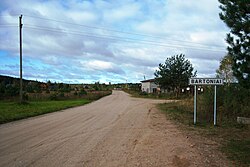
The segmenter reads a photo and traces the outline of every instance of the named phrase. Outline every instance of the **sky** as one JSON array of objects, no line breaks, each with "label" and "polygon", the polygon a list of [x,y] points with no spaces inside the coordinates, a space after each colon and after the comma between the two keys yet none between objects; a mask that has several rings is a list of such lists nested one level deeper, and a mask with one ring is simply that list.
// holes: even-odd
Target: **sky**
[{"label": "sky", "polygon": [[154,78],[154,73],[157,69],[160,63],[164,63],[166,59],[172,56],[180,54],[185,54],[185,58],[189,60],[197,72],[197,77],[215,77],[221,58],[227,54],[225,38],[229,30],[219,17],[219,2],[216,0],[146,0],[115,0],[0,0],[0,75],[6,75],[15,77],[19,77],[19,17],[22,13],[23,55],[23,78],[47,82],[48,81],[70,83],[93,83],[97,82],[106,83],[137,83],[143,80]]}]

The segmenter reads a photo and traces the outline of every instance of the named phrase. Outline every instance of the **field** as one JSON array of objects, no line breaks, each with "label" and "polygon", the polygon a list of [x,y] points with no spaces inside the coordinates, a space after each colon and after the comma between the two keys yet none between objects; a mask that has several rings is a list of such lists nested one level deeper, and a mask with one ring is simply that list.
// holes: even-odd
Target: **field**
[{"label": "field", "polygon": [[46,96],[40,93],[41,94],[35,93],[37,94],[29,94],[29,99],[24,102],[25,103],[20,104],[18,101],[18,97],[12,98],[14,99],[2,100],[0,102],[0,124],[22,119],[39,115],[57,111],[68,108],[83,105],[99,99],[103,97],[111,94],[111,91],[96,91],[90,93],[79,96],[76,96],[72,95],[72,96],[56,94],[50,94]]},{"label": "field", "polygon": [[74,100],[70,100],[52,101],[35,101],[29,102],[25,104],[21,104],[16,102],[5,102],[1,101],[0,104],[0,123],[4,123],[29,117],[35,116],[52,112],[68,108],[82,105],[86,104],[90,102],[90,100],[82,99],[78,99]]}]

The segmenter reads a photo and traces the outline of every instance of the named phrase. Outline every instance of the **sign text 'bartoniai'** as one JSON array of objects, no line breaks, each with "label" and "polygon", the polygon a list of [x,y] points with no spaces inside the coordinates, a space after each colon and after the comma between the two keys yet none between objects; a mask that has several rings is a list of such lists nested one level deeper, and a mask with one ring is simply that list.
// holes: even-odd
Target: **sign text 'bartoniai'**
[{"label": "sign text 'bartoniai'", "polygon": [[189,85],[223,85],[223,79],[219,78],[190,78],[189,81]]}]

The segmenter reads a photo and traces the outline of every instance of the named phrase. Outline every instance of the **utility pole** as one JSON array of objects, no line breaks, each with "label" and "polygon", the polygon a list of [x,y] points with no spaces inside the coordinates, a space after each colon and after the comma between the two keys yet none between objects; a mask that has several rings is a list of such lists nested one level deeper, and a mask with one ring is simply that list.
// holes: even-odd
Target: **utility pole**
[{"label": "utility pole", "polygon": [[23,24],[22,23],[22,16],[23,15],[19,16],[19,30],[20,44],[20,103],[24,102],[23,101],[23,89],[22,74],[22,28]]}]

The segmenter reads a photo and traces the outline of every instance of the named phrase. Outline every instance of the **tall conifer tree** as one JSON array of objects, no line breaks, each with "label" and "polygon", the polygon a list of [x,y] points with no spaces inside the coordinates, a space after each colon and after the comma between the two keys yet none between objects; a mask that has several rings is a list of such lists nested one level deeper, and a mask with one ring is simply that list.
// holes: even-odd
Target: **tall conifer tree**
[{"label": "tall conifer tree", "polygon": [[222,11],[219,15],[221,19],[222,20],[223,20],[230,29],[230,33],[227,34],[226,40],[229,45],[228,49],[229,55],[232,55],[233,61],[232,68],[235,76],[241,85],[246,88],[250,89],[250,1],[248,0],[219,0],[220,4],[221,2],[220,8]]}]

